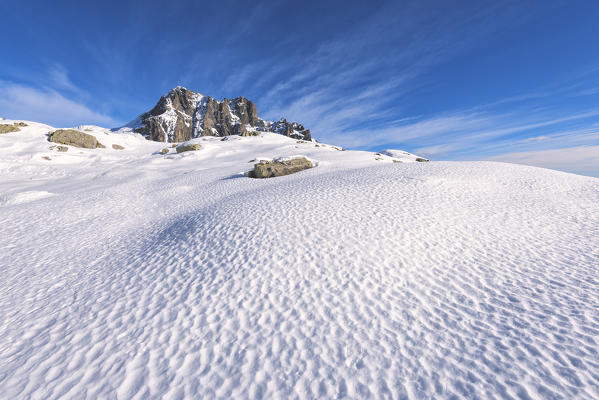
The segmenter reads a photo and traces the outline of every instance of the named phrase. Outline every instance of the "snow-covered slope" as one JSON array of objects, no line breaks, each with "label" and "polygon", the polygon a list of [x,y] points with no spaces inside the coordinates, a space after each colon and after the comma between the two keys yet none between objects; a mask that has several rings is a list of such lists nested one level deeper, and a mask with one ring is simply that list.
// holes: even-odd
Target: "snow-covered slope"
[{"label": "snow-covered slope", "polygon": [[391,149],[387,149],[380,152],[383,154],[392,157],[403,162],[425,161],[429,160],[424,158],[402,150]]},{"label": "snow-covered slope", "polygon": [[[303,143],[278,135],[193,139],[204,146],[201,151],[163,156],[157,153],[164,145],[135,136],[110,133],[98,127],[87,127],[107,149],[55,151],[42,138],[48,127],[32,123],[20,132],[0,135],[0,261],[3,283],[0,287],[0,397],[11,398],[357,398],[598,398],[599,385],[599,179],[531,167],[485,162],[393,163],[391,157],[365,152],[340,151],[329,145]],[[280,178],[253,180],[242,175],[253,166],[250,160],[300,154],[317,161],[318,167]],[[111,150],[111,143],[123,144],[125,150]]]}]

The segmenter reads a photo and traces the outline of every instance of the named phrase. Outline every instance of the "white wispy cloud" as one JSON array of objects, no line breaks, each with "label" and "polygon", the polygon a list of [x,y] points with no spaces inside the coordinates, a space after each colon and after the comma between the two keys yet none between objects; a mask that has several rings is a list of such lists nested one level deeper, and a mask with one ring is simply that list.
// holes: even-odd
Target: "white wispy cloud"
[{"label": "white wispy cloud", "polygon": [[497,160],[539,166],[588,175],[599,176],[599,109],[572,110],[551,109],[535,111],[526,108],[508,113],[495,112],[492,106],[474,108],[426,118],[410,118],[397,121],[393,124],[380,129],[352,129],[329,136],[332,142],[346,147],[363,148],[374,148],[391,147],[404,149],[432,159],[477,160]]},{"label": "white wispy cloud", "polygon": [[434,115],[409,115],[400,106],[411,103],[413,93],[432,83],[425,77],[429,70],[466,51],[483,43],[497,32],[525,22],[531,15],[517,3],[492,4],[482,3],[466,11],[448,9],[446,14],[427,12],[424,2],[406,2],[400,12],[390,3],[353,26],[352,32],[320,42],[308,58],[303,52],[290,51],[285,58],[265,58],[243,67],[226,82],[227,87],[263,89],[255,100],[262,115],[269,119],[277,119],[282,116],[304,123],[317,139],[352,148],[399,147],[433,158],[470,159],[489,157],[502,153],[513,153],[519,150],[548,150],[552,148],[592,145],[597,142],[596,131],[589,128],[599,115],[599,109],[589,106],[569,110],[548,99],[595,94],[594,90],[581,85],[592,71],[580,71],[580,79],[556,82],[550,86],[460,110],[450,110]]},{"label": "white wispy cloud", "polygon": [[36,88],[5,81],[0,81],[0,90],[3,94],[0,98],[0,115],[6,118],[31,120],[45,123],[55,126],[73,126],[86,123],[108,126],[114,126],[118,123],[112,117],[94,111],[85,105],[67,98],[55,90],[48,88]]},{"label": "white wispy cloud", "polygon": [[508,153],[486,158],[487,160],[513,163],[529,165],[553,169],[580,174],[599,177],[599,145],[589,146],[566,147],[547,150]]},{"label": "white wispy cloud", "polygon": [[[441,118],[435,118],[415,123],[397,131],[396,138],[398,142],[409,143],[428,143],[425,145],[420,144],[411,149],[415,152],[433,158],[472,159],[502,152],[511,151],[518,149],[557,147],[568,144],[591,144],[595,141],[599,140],[597,127],[588,119],[599,116],[599,111],[590,111],[583,113],[577,113],[556,118],[550,118],[545,114],[538,115],[490,114],[483,116],[457,116]],[[571,123],[589,125],[585,128],[573,129],[564,129],[564,123]],[[417,136],[415,128],[422,128],[426,133]],[[542,128],[544,133],[539,136],[538,131]],[[436,149],[443,149],[437,153]]]},{"label": "white wispy cloud", "polygon": [[[378,129],[373,129],[369,127],[362,129],[355,129],[334,134],[329,137],[336,143],[349,147],[367,147],[379,146],[396,143],[410,143],[416,140],[420,143],[424,141],[441,141],[430,146],[444,146],[444,152],[448,150],[450,141],[453,149],[456,145],[455,140],[448,139],[462,132],[469,132],[478,131],[486,127],[492,127],[498,118],[478,113],[464,113],[462,114],[437,116],[426,119],[411,119],[401,120],[393,125]],[[442,142],[445,137],[447,142]]]},{"label": "white wispy cloud", "polygon": [[[283,59],[270,59],[267,64],[277,68],[277,74],[260,74],[264,60],[246,67],[230,80],[240,87],[258,79],[267,89],[256,99],[259,110],[267,119],[277,119],[282,116],[302,122],[313,131],[314,136],[324,141],[341,140],[345,145],[352,144],[360,146],[371,145],[375,141],[365,142],[361,137],[367,125],[371,137],[387,141],[391,138],[397,138],[400,131],[411,134],[409,127],[397,127],[395,121],[403,112],[397,105],[410,102],[409,95],[416,89],[428,83],[421,78],[429,69],[479,44],[499,29],[504,29],[506,21],[510,24],[520,24],[527,16],[512,2],[499,7],[491,3],[474,6],[466,11],[455,9],[442,13],[431,13],[428,5],[421,2],[406,2],[400,6],[390,2],[371,15],[367,15],[348,33],[320,42],[308,58],[303,51],[298,57],[293,51]],[[509,18],[496,19],[498,13]],[[268,75],[272,78],[268,87]]]},{"label": "white wispy cloud", "polygon": [[56,89],[65,90],[74,94],[78,96],[84,96],[85,92],[72,82],[70,78],[67,70],[62,64],[58,63],[53,63],[49,69],[48,73],[50,80],[50,85]]},{"label": "white wispy cloud", "polygon": [[580,145],[593,145],[599,142],[599,124],[595,123],[583,128],[567,130],[559,127],[553,127],[550,134],[522,139],[518,138],[510,138],[486,144],[478,151],[474,148],[467,152],[462,156],[471,159],[478,153],[483,156],[493,154],[517,151],[534,150],[544,150],[554,148],[579,146]]}]

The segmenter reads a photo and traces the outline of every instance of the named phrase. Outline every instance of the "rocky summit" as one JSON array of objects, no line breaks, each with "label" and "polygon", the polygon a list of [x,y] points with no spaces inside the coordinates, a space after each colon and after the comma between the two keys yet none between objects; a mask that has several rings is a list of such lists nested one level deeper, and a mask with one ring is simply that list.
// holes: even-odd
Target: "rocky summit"
[{"label": "rocky summit", "polygon": [[299,139],[311,140],[311,132],[298,122],[288,122],[284,117],[276,122],[264,120],[258,117],[257,109],[254,103],[244,97],[237,97],[230,100],[226,99],[218,100],[187,89],[179,86],[162,96],[153,109],[139,117],[127,126],[151,140],[165,142],[181,142],[201,136],[221,136],[239,135],[246,136],[251,135],[255,132],[272,132]]}]

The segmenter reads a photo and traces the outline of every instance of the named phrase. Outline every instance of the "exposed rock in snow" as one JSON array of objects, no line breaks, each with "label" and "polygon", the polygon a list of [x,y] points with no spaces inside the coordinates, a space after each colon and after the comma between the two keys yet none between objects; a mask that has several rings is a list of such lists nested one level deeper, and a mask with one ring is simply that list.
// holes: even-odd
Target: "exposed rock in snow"
[{"label": "exposed rock in snow", "polygon": [[177,153],[180,153],[190,151],[196,151],[201,149],[201,145],[196,143],[191,143],[189,144],[183,144],[177,147],[176,149]]},{"label": "exposed rock in snow", "polygon": [[313,163],[305,157],[294,157],[285,159],[272,161],[262,161],[254,165],[254,170],[249,172],[249,176],[255,178],[266,178],[283,176],[298,172],[313,167]]},{"label": "exposed rock in snow", "polygon": [[4,134],[9,133],[16,132],[20,131],[19,126],[16,124],[0,124],[0,134]]},{"label": "exposed rock in snow", "polygon": [[205,96],[179,86],[173,89],[161,98],[153,109],[137,118],[126,126],[152,140],[164,142],[181,142],[202,136],[217,136],[244,135],[248,132],[262,131],[278,133],[290,137],[311,140],[310,132],[297,122],[288,122],[284,118],[275,122],[262,120],[258,115],[255,104],[244,97],[238,97],[231,100],[225,99],[219,101],[209,96]]},{"label": "exposed rock in snow", "polygon": [[50,133],[48,137],[49,141],[62,144],[69,145],[76,147],[92,149],[98,148],[102,148],[106,147],[98,141],[95,136],[72,129],[60,129]]}]

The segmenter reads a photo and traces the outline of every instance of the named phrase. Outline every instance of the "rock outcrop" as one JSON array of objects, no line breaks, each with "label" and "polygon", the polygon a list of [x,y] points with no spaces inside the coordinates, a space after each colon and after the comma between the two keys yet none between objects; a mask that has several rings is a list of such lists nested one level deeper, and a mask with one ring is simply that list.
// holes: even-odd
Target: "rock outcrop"
[{"label": "rock outcrop", "polygon": [[254,165],[254,170],[249,172],[248,176],[254,178],[267,178],[287,175],[314,167],[311,161],[304,157],[296,157],[298,158],[284,159],[286,160],[264,161],[260,162]]},{"label": "rock outcrop", "polygon": [[311,132],[298,122],[289,122],[284,118],[275,122],[259,119],[256,105],[244,97],[238,97],[231,100],[225,99],[220,101],[208,96],[180,87],[176,87],[160,99],[153,109],[138,118],[127,126],[151,140],[165,142],[182,142],[202,136],[217,136],[221,137],[233,135],[251,136],[253,132],[273,132],[298,139],[311,140]]},{"label": "rock outcrop", "polygon": [[100,143],[99,143],[95,136],[84,133],[76,130],[70,129],[60,129],[53,132],[49,133],[49,141],[52,142],[61,144],[70,145],[76,147],[93,149],[98,148],[106,148]]},{"label": "rock outcrop", "polygon": [[196,151],[201,149],[201,145],[199,144],[182,144],[176,148],[176,152],[179,153],[190,151]]},{"label": "rock outcrop", "polygon": [[19,126],[23,126],[16,123],[14,124],[0,124],[0,134],[10,133],[12,132],[16,132],[20,131],[20,130]]}]

